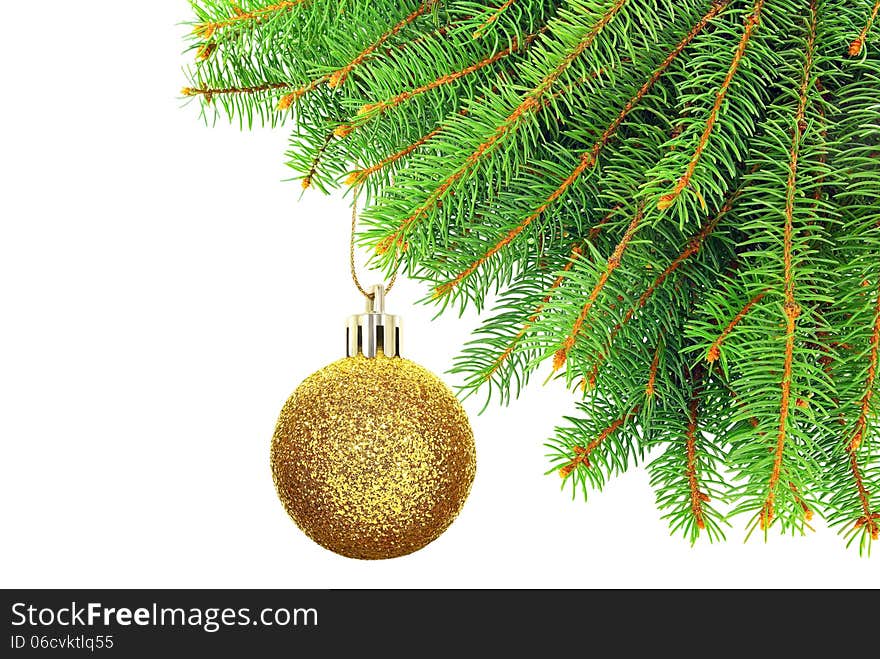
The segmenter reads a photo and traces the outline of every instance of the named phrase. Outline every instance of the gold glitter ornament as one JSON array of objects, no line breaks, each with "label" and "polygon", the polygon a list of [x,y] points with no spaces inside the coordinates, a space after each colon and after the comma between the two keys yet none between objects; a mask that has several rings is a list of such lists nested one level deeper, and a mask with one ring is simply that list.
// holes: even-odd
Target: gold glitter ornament
[{"label": "gold glitter ornament", "polygon": [[384,289],[376,285],[369,299],[367,311],[348,320],[348,355],[309,376],[288,399],[281,412],[272,441],[271,464],[277,493],[289,515],[310,538],[324,547],[349,558],[380,559],[402,556],[424,547],[443,533],[457,516],[469,492],[475,473],[475,445],[466,413],[452,392],[436,375],[399,355],[400,319],[384,313]]}]

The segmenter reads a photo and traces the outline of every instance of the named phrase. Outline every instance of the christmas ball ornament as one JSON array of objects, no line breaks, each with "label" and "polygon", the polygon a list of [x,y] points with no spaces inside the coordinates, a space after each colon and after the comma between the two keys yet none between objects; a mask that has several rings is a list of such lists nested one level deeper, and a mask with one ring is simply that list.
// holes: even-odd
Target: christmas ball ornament
[{"label": "christmas ball ornament", "polygon": [[348,319],[348,355],[309,376],[288,399],[281,412],[272,441],[271,466],[278,495],[290,516],[308,536],[323,547],[350,558],[381,559],[402,556],[420,549],[441,535],[457,516],[469,492],[475,473],[475,445],[467,416],[452,392],[437,376],[399,354],[400,318],[384,313],[384,289],[377,285],[368,299],[367,312]]}]

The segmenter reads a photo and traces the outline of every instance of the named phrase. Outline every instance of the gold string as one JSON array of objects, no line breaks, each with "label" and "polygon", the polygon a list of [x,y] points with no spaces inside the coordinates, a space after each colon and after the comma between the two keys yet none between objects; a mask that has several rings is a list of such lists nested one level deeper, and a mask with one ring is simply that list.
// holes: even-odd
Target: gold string
[{"label": "gold string", "polygon": [[[357,275],[355,263],[355,238],[357,222],[357,205],[359,185],[355,185],[353,189],[350,243],[350,271],[352,279],[358,291],[368,299],[373,299],[373,293],[365,290],[362,286]],[[396,268],[384,291],[386,295],[392,290],[397,278],[397,268]]]}]

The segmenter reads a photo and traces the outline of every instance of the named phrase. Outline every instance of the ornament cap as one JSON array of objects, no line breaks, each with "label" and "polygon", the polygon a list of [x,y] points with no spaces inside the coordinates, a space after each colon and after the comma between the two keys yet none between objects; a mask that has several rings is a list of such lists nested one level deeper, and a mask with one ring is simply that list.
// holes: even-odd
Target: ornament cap
[{"label": "ornament cap", "polygon": [[388,357],[399,356],[401,320],[399,316],[386,314],[384,310],[385,289],[383,285],[378,284],[371,287],[370,294],[367,298],[366,313],[356,314],[349,317],[346,326],[346,355],[350,357],[360,354],[369,358],[376,357],[379,352]]}]

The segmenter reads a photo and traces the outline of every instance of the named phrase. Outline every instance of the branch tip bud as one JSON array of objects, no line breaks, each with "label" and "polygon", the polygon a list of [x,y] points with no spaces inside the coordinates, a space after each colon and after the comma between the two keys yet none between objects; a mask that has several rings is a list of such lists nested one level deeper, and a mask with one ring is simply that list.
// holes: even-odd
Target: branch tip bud
[{"label": "branch tip bud", "polygon": [[560,348],[560,349],[556,351],[553,361],[553,372],[560,370],[565,363],[567,358],[567,353],[564,348]]},{"label": "branch tip bud", "polygon": [[859,37],[858,37],[852,41],[849,47],[848,52],[849,56],[854,57],[858,56],[861,52],[863,44],[863,40]]},{"label": "branch tip bud", "polygon": [[661,196],[657,204],[658,210],[665,210],[672,206],[675,200],[677,195],[673,193],[669,193]]},{"label": "branch tip bud", "polygon": [[350,134],[354,129],[353,125],[347,124],[341,124],[334,129],[334,135],[340,138],[343,138]]}]

